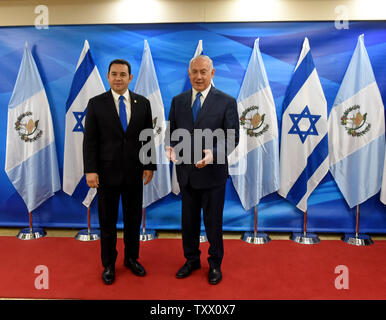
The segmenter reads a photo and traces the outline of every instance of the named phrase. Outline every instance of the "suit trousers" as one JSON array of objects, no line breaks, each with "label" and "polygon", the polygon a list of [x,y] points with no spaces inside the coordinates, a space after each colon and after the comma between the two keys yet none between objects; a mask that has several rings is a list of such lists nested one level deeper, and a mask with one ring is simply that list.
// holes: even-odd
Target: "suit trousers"
[{"label": "suit trousers", "polygon": [[98,188],[98,214],[100,227],[101,241],[101,253],[102,265],[105,267],[115,264],[118,253],[116,249],[117,237],[117,228],[116,226],[118,218],[119,202],[121,197],[122,203],[123,219],[124,227],[123,231],[124,241],[124,259],[138,259],[139,255],[139,243],[140,227],[142,216],[142,182],[136,186],[104,187]]},{"label": "suit trousers", "polygon": [[209,244],[208,257],[208,262],[211,268],[220,268],[224,253],[222,232],[223,212],[225,197],[225,184],[220,186],[208,189],[194,189],[189,183],[184,186],[180,186],[182,198],[182,235],[184,255],[188,262],[192,262],[200,260],[200,252],[199,248],[200,240],[201,214],[201,207],[203,210],[203,216],[205,229]]}]

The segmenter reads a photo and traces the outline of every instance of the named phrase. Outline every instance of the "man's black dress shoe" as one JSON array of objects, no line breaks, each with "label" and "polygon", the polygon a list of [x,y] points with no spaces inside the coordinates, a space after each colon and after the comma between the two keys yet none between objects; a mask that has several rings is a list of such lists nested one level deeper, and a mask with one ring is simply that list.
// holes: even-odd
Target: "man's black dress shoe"
[{"label": "man's black dress shoe", "polygon": [[186,262],[176,274],[176,277],[180,279],[184,278],[188,276],[192,273],[192,271],[199,269],[201,267],[200,262],[201,261],[197,261],[195,262]]},{"label": "man's black dress shoe", "polygon": [[102,274],[102,278],[103,282],[107,285],[111,285],[114,282],[115,278],[115,266],[108,266],[107,268],[106,266]]},{"label": "man's black dress shoe", "polygon": [[144,268],[139,262],[134,259],[131,259],[131,258],[124,261],[124,265],[132,271],[135,275],[140,276],[145,276],[146,274],[146,272]]},{"label": "man's black dress shoe", "polygon": [[222,273],[220,269],[214,269],[210,268],[208,275],[208,277],[209,283],[215,285],[219,283],[222,279]]}]

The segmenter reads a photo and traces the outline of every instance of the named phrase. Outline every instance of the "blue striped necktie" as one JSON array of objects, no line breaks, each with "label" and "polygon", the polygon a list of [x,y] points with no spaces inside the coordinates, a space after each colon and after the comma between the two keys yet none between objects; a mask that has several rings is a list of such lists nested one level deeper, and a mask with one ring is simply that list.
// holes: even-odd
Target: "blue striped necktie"
[{"label": "blue striped necktie", "polygon": [[124,96],[121,95],[119,98],[119,114],[121,123],[124,131],[126,131],[127,125],[127,118],[126,107],[124,101]]},{"label": "blue striped necktie", "polygon": [[198,92],[196,96],[195,100],[192,107],[193,123],[195,123],[197,116],[201,108],[201,103],[200,98],[202,94],[200,93],[202,92]]}]

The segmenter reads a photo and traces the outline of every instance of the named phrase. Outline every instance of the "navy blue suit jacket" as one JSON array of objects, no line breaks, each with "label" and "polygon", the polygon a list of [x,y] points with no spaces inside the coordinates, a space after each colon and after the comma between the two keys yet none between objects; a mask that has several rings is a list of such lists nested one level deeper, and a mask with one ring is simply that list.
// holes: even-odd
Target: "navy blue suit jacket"
[{"label": "navy blue suit jacket", "polygon": [[[192,90],[186,91],[178,95],[173,98],[169,115],[169,126],[171,138],[176,129],[186,129],[190,135],[190,151],[192,155],[190,158],[190,163],[185,163],[177,164],[176,168],[178,181],[181,186],[185,186],[189,182],[192,187],[198,189],[203,189],[215,187],[226,183],[228,175],[228,170],[227,155],[232,152],[237,145],[239,140],[239,120],[237,108],[237,103],[234,98],[212,86],[202,106],[195,123],[193,121],[191,104],[192,100]],[[210,141],[206,147],[212,150],[214,157],[214,162],[200,169],[195,167],[196,161],[202,159],[204,155],[196,152],[194,160],[194,145],[200,142],[194,134],[194,129],[209,129],[215,138],[212,146]],[[183,143],[182,138],[177,141],[166,141],[166,145],[170,145],[175,148],[177,144]],[[183,150],[179,156],[177,153],[177,160],[181,161],[181,158],[187,150]],[[231,138],[235,141],[230,143],[231,148],[227,148],[227,143]],[[205,139],[201,139],[202,146],[201,150],[205,148]],[[228,129],[233,129],[233,135],[229,133]],[[224,134],[222,137],[221,132]]]}]

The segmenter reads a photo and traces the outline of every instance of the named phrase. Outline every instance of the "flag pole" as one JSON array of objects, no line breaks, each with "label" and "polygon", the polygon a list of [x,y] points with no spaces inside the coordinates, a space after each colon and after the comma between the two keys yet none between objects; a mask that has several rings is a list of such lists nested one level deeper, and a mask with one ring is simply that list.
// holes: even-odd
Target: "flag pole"
[{"label": "flag pole", "polygon": [[345,236],[341,239],[345,242],[349,244],[360,246],[367,246],[373,244],[373,241],[369,235],[359,233],[359,204],[357,204],[356,209],[356,220],[355,235],[353,234],[345,234]]},{"label": "flag pole", "polygon": [[[200,243],[207,242],[208,240],[206,234],[206,230],[204,229],[205,230],[200,230],[200,235],[199,239]],[[200,214],[203,221],[203,216],[201,212]]]},{"label": "flag pole", "polygon": [[47,234],[46,233],[43,228],[33,228],[32,216],[32,212],[30,210],[29,215],[29,228],[25,228],[20,231],[16,237],[21,240],[28,240],[37,239],[45,236]]},{"label": "flag pole", "polygon": [[91,208],[87,207],[87,211],[88,223],[88,234],[91,234],[91,229],[90,214],[90,209]]},{"label": "flag pole", "polygon": [[157,234],[155,230],[146,230],[146,212],[145,208],[143,208],[142,217],[142,233],[140,233],[140,241],[146,241],[153,240],[157,238]]},{"label": "flag pole", "polygon": [[243,241],[248,243],[257,244],[263,244],[267,243],[271,240],[267,234],[263,232],[259,232],[257,231],[258,225],[258,214],[257,205],[255,205],[254,208],[254,232],[245,232],[242,238]]},{"label": "flag pole", "polygon": [[257,236],[257,204],[255,207],[255,219],[254,234],[256,238]]},{"label": "flag pole", "polygon": [[359,236],[359,203],[356,208],[356,238],[360,237]]},{"label": "flag pole", "polygon": [[145,208],[143,208],[143,215],[142,219],[143,219],[142,233],[143,235],[147,232],[145,231],[146,229],[145,211]]},{"label": "flag pole", "polygon": [[303,244],[316,244],[320,242],[320,240],[317,234],[313,233],[307,232],[307,209],[303,214],[303,220],[304,218],[303,227],[303,232],[295,232],[291,235],[290,239],[298,243]]},{"label": "flag pole", "polygon": [[92,241],[99,240],[100,238],[100,234],[99,230],[96,229],[94,230],[91,229],[91,221],[90,206],[88,206],[87,209],[87,229],[80,230],[75,237],[76,240],[83,241]]},{"label": "flag pole", "polygon": [[304,232],[303,234],[305,238],[307,235],[307,209],[304,214],[304,226],[303,228]]},{"label": "flag pole", "polygon": [[29,224],[30,232],[32,235],[33,231],[32,218],[32,212],[29,212]]}]

